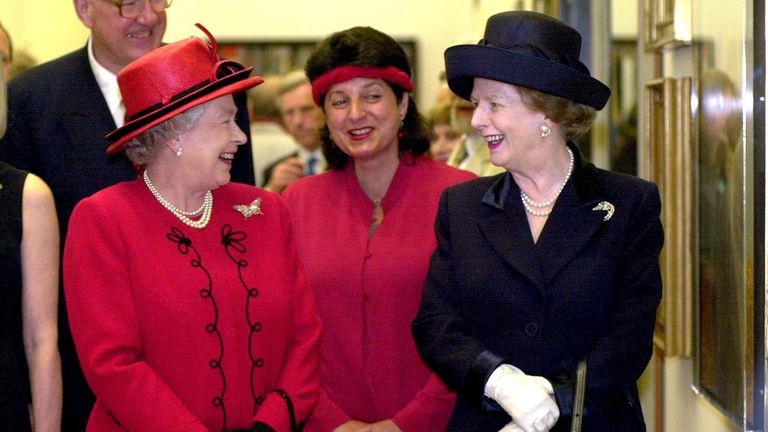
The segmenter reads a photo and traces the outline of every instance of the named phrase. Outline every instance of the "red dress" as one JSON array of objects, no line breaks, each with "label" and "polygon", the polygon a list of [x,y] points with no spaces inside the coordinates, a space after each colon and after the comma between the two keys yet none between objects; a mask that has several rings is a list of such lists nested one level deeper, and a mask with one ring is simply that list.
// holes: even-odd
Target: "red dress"
[{"label": "red dress", "polygon": [[[291,397],[299,421],[307,417],[317,400],[319,384],[317,369],[320,324],[315,305],[298,258],[287,209],[281,197],[254,187],[231,183],[213,191],[213,214],[207,227],[201,230],[186,226],[156,201],[141,179],[112,186],[80,202],[72,215],[64,256],[64,283],[72,331],[84,373],[97,398],[88,426],[88,431],[205,431],[250,427],[257,419],[280,431],[290,431],[287,403],[273,390],[281,389]],[[261,197],[261,214],[246,218],[232,207],[237,204],[248,204]]]},{"label": "red dress", "polygon": [[307,431],[329,431],[350,419],[372,422],[391,419],[404,431],[424,432],[444,429],[453,409],[454,395],[422,362],[411,335],[411,323],[417,311],[430,257],[436,246],[434,223],[440,194],[447,186],[473,179],[475,175],[427,158],[417,157],[402,160],[382,204],[384,219],[369,241],[368,234],[372,218],[373,204],[358,185],[352,164],[344,170],[334,170],[294,182],[283,194],[288,203],[299,243],[299,250],[316,297],[324,331],[321,343],[321,393],[317,408],[308,422]]}]

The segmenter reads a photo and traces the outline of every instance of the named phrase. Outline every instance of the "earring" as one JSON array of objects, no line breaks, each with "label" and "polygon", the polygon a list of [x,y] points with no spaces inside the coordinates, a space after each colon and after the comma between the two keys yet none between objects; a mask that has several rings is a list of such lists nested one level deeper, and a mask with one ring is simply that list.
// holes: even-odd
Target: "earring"
[{"label": "earring", "polygon": [[176,156],[181,157],[183,149],[179,144],[176,149]]},{"label": "earring", "polygon": [[541,137],[544,138],[548,137],[551,133],[551,128],[545,124],[541,124],[539,128]]},{"label": "earring", "polygon": [[404,137],[404,132],[403,130],[404,124],[403,120],[400,120],[399,127],[397,135],[398,138],[400,139]]}]

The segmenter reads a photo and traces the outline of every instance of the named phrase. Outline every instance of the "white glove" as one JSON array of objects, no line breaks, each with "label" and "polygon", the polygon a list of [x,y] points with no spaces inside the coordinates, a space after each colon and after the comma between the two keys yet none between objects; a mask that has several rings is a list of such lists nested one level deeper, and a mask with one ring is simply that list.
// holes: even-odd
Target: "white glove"
[{"label": "white glove", "polygon": [[499,430],[499,432],[523,432],[525,431],[512,421]]},{"label": "white glove", "polygon": [[485,385],[484,394],[493,399],[511,416],[515,425],[526,432],[546,432],[556,424],[560,414],[554,396],[554,392],[551,383],[543,377],[527,375],[517,368],[507,364],[502,364],[494,370]]}]

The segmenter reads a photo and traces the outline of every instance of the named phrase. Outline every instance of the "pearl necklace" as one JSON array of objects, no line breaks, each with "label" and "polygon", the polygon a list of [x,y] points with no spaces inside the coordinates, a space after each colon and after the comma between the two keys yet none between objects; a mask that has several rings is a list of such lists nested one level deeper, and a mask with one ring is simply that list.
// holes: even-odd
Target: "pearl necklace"
[{"label": "pearl necklace", "polygon": [[[189,212],[181,210],[172,204],[163,197],[151,181],[145,169],[143,176],[145,183],[150,191],[159,203],[165,208],[171,212],[185,224],[193,228],[200,229],[205,228],[210,220],[213,202],[212,192],[210,190],[206,192],[202,206],[197,210]],[[190,219],[190,216],[195,216],[202,213],[202,216],[197,220]]]},{"label": "pearl necklace", "polygon": [[569,179],[572,173],[574,165],[574,155],[570,148],[567,148],[570,160],[568,170],[562,183],[552,198],[547,201],[542,203],[532,200],[522,189],[520,190],[522,202],[526,212],[534,216],[547,216],[551,213],[553,209],[540,211],[535,209],[545,208],[552,206],[562,191]]}]

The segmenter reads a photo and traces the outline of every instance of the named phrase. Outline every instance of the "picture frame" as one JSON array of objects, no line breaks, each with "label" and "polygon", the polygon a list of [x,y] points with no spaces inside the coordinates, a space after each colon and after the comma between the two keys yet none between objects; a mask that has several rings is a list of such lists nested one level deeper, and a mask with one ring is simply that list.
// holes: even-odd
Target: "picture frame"
[{"label": "picture frame", "polygon": [[645,30],[644,43],[646,50],[652,50],[668,46],[674,46],[690,44],[692,32],[691,6],[692,0],[643,0],[643,17]]},{"label": "picture frame", "polygon": [[658,351],[665,356],[691,356],[693,344],[693,294],[691,248],[692,171],[691,142],[691,77],[655,79],[645,84],[643,99],[644,118],[643,137],[648,146],[647,177],[658,185],[662,203],[661,219],[665,230],[665,242],[660,259],[663,287],[663,297],[657,313],[657,320],[654,335],[654,343]]},{"label": "picture frame", "polygon": [[612,90],[608,108],[613,138],[609,143],[610,170],[638,176],[638,166],[637,162],[639,132],[638,121],[641,95],[637,95],[639,87],[637,69],[638,64],[637,55],[638,42],[636,38],[613,38],[611,42],[611,64],[609,86]]},{"label": "picture frame", "polygon": [[555,17],[560,17],[560,0],[533,0],[533,6],[532,10],[549,15]]},{"label": "picture frame", "polygon": [[[296,69],[303,69],[306,62],[319,40],[311,39],[296,39],[292,40],[223,40],[218,42],[220,55],[224,58],[235,60],[247,66],[254,68],[254,73],[260,75],[281,75]],[[414,39],[395,39],[404,50],[412,68],[412,81],[417,82],[417,67],[418,61],[417,44]]]},{"label": "picture frame", "polygon": [[711,64],[702,62],[695,89],[695,95],[700,107],[694,120],[694,126],[697,131],[694,164],[696,169],[695,200],[694,284],[696,291],[696,330],[694,376],[694,390],[735,423],[748,425],[750,431],[755,422],[755,406],[759,406],[761,389],[756,386],[756,366],[764,361],[764,357],[752,343],[757,332],[755,292],[753,262],[746,248],[748,244],[744,220],[750,217],[750,206],[746,204],[744,185],[750,182],[750,168],[744,154],[746,145],[742,137],[742,110],[740,94],[732,76]]}]

